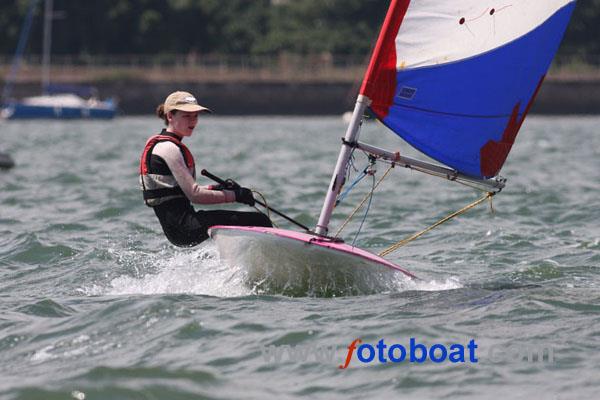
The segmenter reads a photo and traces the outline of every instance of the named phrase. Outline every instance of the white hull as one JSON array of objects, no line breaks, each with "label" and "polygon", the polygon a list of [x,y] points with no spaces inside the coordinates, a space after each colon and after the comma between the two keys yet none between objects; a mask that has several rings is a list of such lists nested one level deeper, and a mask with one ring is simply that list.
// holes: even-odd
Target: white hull
[{"label": "white hull", "polygon": [[258,293],[266,293],[299,296],[311,295],[316,296],[338,296],[371,294],[397,290],[403,283],[411,280],[405,274],[382,264],[344,252],[286,237],[246,230],[224,229],[211,229],[211,237],[215,240],[222,261],[243,271],[245,284]]}]

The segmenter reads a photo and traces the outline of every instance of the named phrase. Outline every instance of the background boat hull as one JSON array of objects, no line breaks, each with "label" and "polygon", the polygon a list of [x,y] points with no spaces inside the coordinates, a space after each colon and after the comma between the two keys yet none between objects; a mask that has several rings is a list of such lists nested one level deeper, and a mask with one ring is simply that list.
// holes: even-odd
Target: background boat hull
[{"label": "background boat hull", "polygon": [[38,118],[45,119],[49,118],[54,119],[80,119],[84,118],[101,119],[110,119],[114,117],[116,113],[114,109],[100,108],[59,107],[40,106],[20,104],[13,104],[3,109],[3,116],[7,119],[33,119]]}]

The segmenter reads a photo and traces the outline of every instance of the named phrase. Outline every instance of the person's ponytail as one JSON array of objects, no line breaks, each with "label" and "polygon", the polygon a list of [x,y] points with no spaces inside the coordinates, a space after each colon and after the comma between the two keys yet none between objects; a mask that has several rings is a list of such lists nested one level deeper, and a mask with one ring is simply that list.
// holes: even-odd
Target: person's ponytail
[{"label": "person's ponytail", "polygon": [[164,110],[164,104],[160,104],[157,108],[156,110],[156,114],[158,118],[162,119],[165,123],[165,125],[168,125],[168,121],[167,116]]}]

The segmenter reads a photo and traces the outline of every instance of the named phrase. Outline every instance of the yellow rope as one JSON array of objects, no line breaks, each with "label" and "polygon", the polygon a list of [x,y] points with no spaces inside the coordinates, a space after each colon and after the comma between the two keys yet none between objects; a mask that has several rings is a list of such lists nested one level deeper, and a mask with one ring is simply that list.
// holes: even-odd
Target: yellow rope
[{"label": "yellow rope", "polygon": [[379,185],[386,177],[389,173],[394,167],[394,164],[391,164],[387,171],[384,174],[377,182],[373,187],[370,192],[366,195],[360,203],[342,224],[334,236],[336,239],[341,232],[360,209],[372,194]]},{"label": "yellow rope", "polygon": [[[444,223],[453,218],[462,214],[485,201],[485,200],[490,199],[490,205],[492,208],[491,202],[491,198],[496,194],[492,192],[488,192],[485,196],[472,203],[457,211],[449,215],[427,228],[415,234],[396,243],[380,253],[379,252],[379,256],[384,257],[389,254],[393,252],[399,248],[414,240],[438,226]],[[492,210],[493,213],[493,207]]]}]

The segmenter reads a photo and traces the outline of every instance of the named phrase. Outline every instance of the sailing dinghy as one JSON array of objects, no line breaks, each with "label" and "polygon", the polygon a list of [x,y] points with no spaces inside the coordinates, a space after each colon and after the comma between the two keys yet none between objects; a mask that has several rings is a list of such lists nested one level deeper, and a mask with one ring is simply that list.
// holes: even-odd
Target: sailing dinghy
[{"label": "sailing dinghy", "polygon": [[[223,258],[246,266],[249,282],[271,279],[282,287],[290,284],[288,270],[279,278],[277,273],[293,264],[298,279],[310,279],[319,274],[334,274],[333,282],[350,280],[355,289],[376,291],[390,279],[389,273],[400,273],[413,278],[410,272],[382,258],[328,236],[330,219],[345,180],[352,153],[357,149],[369,154],[371,158],[476,186],[489,193],[499,192],[506,183],[499,173],[541,85],[562,39],[575,5],[575,0],[392,0],[359,92],[315,231],[302,233],[282,229],[215,226],[209,230]],[[388,128],[418,150],[442,165],[401,156],[396,152],[378,148],[359,141],[359,128],[367,107]],[[368,288],[358,288],[367,277],[362,275],[366,271],[373,272],[375,277]]]}]

